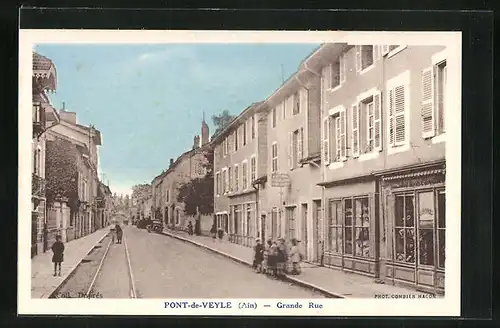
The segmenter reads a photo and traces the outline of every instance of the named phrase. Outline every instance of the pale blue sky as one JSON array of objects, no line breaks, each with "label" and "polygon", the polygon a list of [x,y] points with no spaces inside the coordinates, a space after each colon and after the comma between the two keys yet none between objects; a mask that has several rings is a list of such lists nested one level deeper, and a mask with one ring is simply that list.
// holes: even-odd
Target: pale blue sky
[{"label": "pale blue sky", "polygon": [[214,130],[211,116],[227,109],[232,114],[238,114],[251,103],[263,100],[279,87],[282,81],[282,65],[285,79],[295,72],[300,62],[319,45],[313,44],[178,44],[174,45],[37,45],[34,50],[51,59],[56,66],[58,78],[57,92],[51,98],[55,107],[60,109],[64,100],[67,110],[77,112],[78,123],[87,125],[91,122],[103,134],[103,144],[100,151],[100,168],[109,180],[111,189],[119,193],[129,193],[132,185],[139,183],[148,183],[164,169],[168,167],[169,159],[177,157],[192,146],[194,135],[199,134],[203,110],[212,135]]}]

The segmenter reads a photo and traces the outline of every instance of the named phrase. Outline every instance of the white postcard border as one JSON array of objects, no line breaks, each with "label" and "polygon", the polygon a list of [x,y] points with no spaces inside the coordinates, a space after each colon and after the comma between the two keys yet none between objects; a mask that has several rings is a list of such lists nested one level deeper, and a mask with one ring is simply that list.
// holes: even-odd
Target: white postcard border
[{"label": "white postcard border", "polygon": [[[18,241],[18,314],[143,315],[220,315],[353,316],[459,316],[461,295],[460,277],[461,229],[461,112],[451,112],[450,108],[461,108],[461,32],[388,32],[304,31],[298,32],[282,31],[170,31],[87,30],[19,30],[19,129],[18,142],[19,146]],[[446,146],[446,252],[445,297],[435,299],[315,299],[310,301],[323,304],[323,309],[291,309],[263,308],[261,304],[291,303],[298,302],[307,306],[309,299],[275,299],[206,300],[179,299],[175,301],[201,302],[213,301],[232,302],[232,309],[166,309],[163,304],[169,299],[144,299],[122,300],[96,299],[31,299],[30,220],[30,194],[31,176],[30,161],[24,160],[31,157],[31,98],[32,52],[35,44],[102,44],[233,43],[305,43],[348,42],[352,44],[373,44],[373,39],[382,44],[395,44],[446,45],[449,56],[447,60],[450,88],[457,95],[449,98],[450,102],[445,116],[454,118],[447,121]],[[238,309],[238,302],[257,302],[257,309]]]}]

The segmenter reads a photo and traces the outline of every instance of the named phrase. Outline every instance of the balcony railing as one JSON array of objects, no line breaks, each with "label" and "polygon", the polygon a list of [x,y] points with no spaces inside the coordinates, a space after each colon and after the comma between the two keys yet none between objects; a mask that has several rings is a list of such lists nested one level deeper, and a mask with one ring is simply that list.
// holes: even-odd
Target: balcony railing
[{"label": "balcony railing", "polygon": [[32,174],[32,196],[35,197],[44,198],[46,193],[46,180],[43,178],[33,173]]}]

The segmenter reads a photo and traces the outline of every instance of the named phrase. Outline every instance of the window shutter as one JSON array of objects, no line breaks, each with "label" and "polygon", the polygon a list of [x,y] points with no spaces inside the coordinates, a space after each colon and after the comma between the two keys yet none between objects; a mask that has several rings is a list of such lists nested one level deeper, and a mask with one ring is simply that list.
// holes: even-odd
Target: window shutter
[{"label": "window shutter", "polygon": [[362,64],[361,61],[362,60],[361,53],[361,47],[362,46],[358,45],[356,47],[356,71],[359,72],[361,71]]},{"label": "window shutter", "polygon": [[352,155],[354,158],[359,157],[359,139],[360,141],[359,134],[359,106],[357,103],[352,105]]},{"label": "window shutter", "polygon": [[324,165],[328,165],[330,161],[329,148],[330,148],[329,144],[330,124],[329,120],[330,121],[329,117],[326,117],[323,121],[323,149]]},{"label": "window shutter", "polygon": [[401,85],[394,88],[394,108],[395,122],[394,120],[395,128],[395,144],[398,145],[404,144],[406,135],[405,116],[406,101],[405,96],[405,86]]},{"label": "window shutter", "polygon": [[298,135],[297,146],[297,161],[299,161],[303,159],[303,128],[300,128]]},{"label": "window shutter", "polygon": [[347,148],[346,141],[346,111],[344,110],[340,112],[341,138],[340,137],[341,143],[341,152],[340,150],[341,159],[344,160],[346,159],[346,152]]},{"label": "window shutter", "polygon": [[339,59],[340,63],[340,82],[341,84],[345,82],[346,80],[346,63],[345,54],[342,54]]},{"label": "window shutter", "polygon": [[389,90],[388,103],[389,124],[388,126],[389,130],[389,142],[390,146],[394,146],[395,142],[395,137],[394,139],[395,134],[394,117],[394,89],[390,89],[392,90]]},{"label": "window shutter", "polygon": [[289,168],[292,169],[293,169],[293,133],[290,132],[289,135],[289,139],[288,156],[288,160]]},{"label": "window shutter", "polygon": [[433,137],[435,134],[434,104],[434,76],[433,67],[430,67],[423,70],[421,75],[422,83],[421,115],[422,137],[425,138]]},{"label": "window shutter", "polygon": [[375,132],[374,140],[374,144],[375,150],[380,151],[382,150],[382,136],[381,115],[381,101],[382,97],[381,96],[381,92],[377,92],[374,96],[374,134]]}]

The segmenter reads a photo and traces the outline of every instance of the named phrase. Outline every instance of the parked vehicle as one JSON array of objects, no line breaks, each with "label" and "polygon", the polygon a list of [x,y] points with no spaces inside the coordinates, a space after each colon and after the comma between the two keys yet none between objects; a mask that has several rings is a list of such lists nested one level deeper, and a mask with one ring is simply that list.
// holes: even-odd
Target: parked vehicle
[{"label": "parked vehicle", "polygon": [[152,223],[151,228],[154,232],[159,233],[161,233],[163,230],[163,222],[160,220],[153,220]]}]

